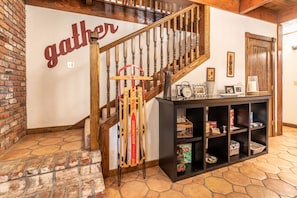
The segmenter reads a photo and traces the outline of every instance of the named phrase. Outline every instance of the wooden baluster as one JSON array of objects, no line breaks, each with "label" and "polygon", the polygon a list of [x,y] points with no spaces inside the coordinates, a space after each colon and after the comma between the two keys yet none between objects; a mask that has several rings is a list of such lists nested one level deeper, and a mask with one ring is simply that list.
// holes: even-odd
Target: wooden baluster
[{"label": "wooden baluster", "polygon": [[163,4],[164,10],[164,15],[166,15],[168,11],[168,3],[164,2],[164,6]]},{"label": "wooden baluster", "polygon": [[[127,47],[127,42],[126,40],[123,44],[124,58],[124,66],[127,65],[127,50],[128,52]],[[126,88],[127,84],[127,80],[124,80],[124,85]],[[124,70],[124,74],[126,77],[127,73],[127,70]]]},{"label": "wooden baluster", "polygon": [[106,105],[107,113],[107,118],[111,117],[110,116],[110,51],[109,48],[106,52],[106,64],[107,80],[107,107]]},{"label": "wooden baluster", "polygon": [[193,58],[194,52],[193,54],[194,50],[195,46],[194,47],[193,38],[193,33],[194,29],[193,31],[194,19],[194,12],[193,8],[191,9],[190,22],[191,20],[190,25],[190,48],[191,46],[190,53],[190,60],[191,62],[194,61],[194,56]]},{"label": "wooden baluster", "polygon": [[135,64],[135,38],[134,36],[131,40],[131,46],[132,60],[132,64]]},{"label": "wooden baluster", "polygon": [[161,39],[160,43],[161,47],[160,45],[161,49],[159,50],[161,50],[160,55],[160,81],[163,85],[163,71],[162,73],[163,69],[163,57],[164,59],[163,55],[164,57],[163,46],[164,30],[164,24],[163,22],[160,26],[160,41]]},{"label": "wooden baluster", "polygon": [[157,87],[158,76],[157,75],[157,57],[158,59],[157,54],[157,28],[154,28],[153,30],[153,34],[154,50],[154,68],[153,72],[154,76],[154,87]]},{"label": "wooden baluster", "polygon": [[172,38],[173,46],[173,73],[176,73],[177,67],[176,69],[177,65],[176,60],[177,60],[176,55],[176,20],[177,22],[176,18],[177,20],[176,16],[173,20],[173,40]]},{"label": "wooden baluster", "polygon": [[[116,72],[115,76],[119,75],[118,74],[119,64],[119,45],[116,45],[115,48],[115,56],[116,68]],[[118,97],[118,93],[119,89],[117,81],[115,81],[116,89],[116,101]],[[117,106],[116,108],[118,108]]]},{"label": "wooden baluster", "polygon": [[[149,29],[146,33],[146,37],[147,53],[147,76],[150,76],[150,31]],[[150,89],[150,81],[147,81],[147,87],[146,87],[149,92]]]},{"label": "wooden baluster", "polygon": [[182,39],[183,25],[183,15],[181,15],[183,14],[179,15],[179,65],[178,70],[181,70],[183,67],[183,56],[185,56],[185,53],[183,53],[182,49],[186,47],[187,46],[183,46],[183,41],[182,43],[183,37]]},{"label": "wooden baluster", "polygon": [[166,26],[167,30],[166,28],[167,38],[167,69],[169,70],[171,69],[170,56],[170,50],[171,52],[170,47],[170,38],[171,24],[171,20],[169,21],[167,21],[167,28]]},{"label": "wooden baluster", "polygon": [[155,9],[155,2],[156,1],[152,0],[150,2],[150,7],[153,12]]},{"label": "wooden baluster", "polygon": [[200,41],[199,28],[199,24],[200,18],[199,7],[196,7],[196,16],[195,18],[196,22],[195,24],[196,28],[195,26],[196,40],[196,59],[198,59],[200,54],[198,53],[200,53],[199,50],[200,46],[199,46],[200,44],[199,39]]},{"label": "wooden baluster", "polygon": [[148,1],[150,0],[145,0],[145,4],[144,2],[145,6],[145,10],[149,9],[148,8]]},{"label": "wooden baluster", "polygon": [[[139,42],[139,65],[142,69],[143,67],[143,56],[142,58],[143,54],[143,47],[142,36],[143,34],[142,33],[138,36]],[[142,81],[140,81],[140,84],[142,84]],[[144,76],[144,73],[143,74]]]},{"label": "wooden baluster", "polygon": [[139,36],[139,47],[140,55],[139,53],[140,57],[139,57],[140,59],[139,62],[140,60],[139,65],[142,69],[143,67],[143,47],[142,36],[143,38],[142,34],[143,36],[142,32]]},{"label": "wooden baluster", "polygon": [[187,22],[189,22],[188,17],[188,13],[187,11],[184,15],[184,20],[185,18],[184,24],[185,22],[184,27],[184,33],[185,37],[184,35],[185,42],[184,40],[185,44],[184,42],[185,50],[184,59],[185,65],[188,65],[189,63],[188,57],[190,45],[189,47],[188,37],[187,34],[188,36],[188,27],[189,23]]}]

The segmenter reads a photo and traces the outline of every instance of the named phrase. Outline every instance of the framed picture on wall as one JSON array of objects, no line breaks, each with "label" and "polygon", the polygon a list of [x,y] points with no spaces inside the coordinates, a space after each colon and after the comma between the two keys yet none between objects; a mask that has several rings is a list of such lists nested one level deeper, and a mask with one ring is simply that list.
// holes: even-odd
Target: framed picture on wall
[{"label": "framed picture on wall", "polygon": [[206,80],[209,81],[215,81],[215,68],[207,68],[206,75]]},{"label": "framed picture on wall", "polygon": [[235,61],[235,52],[232,52],[228,51],[227,54],[227,77],[234,77],[234,73]]}]

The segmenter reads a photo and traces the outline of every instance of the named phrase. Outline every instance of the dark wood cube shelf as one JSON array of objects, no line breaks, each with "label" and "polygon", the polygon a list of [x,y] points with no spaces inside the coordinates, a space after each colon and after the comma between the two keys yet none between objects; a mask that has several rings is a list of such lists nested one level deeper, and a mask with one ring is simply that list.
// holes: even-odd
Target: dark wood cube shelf
[{"label": "dark wood cube shelf", "polygon": [[[159,167],[169,176],[172,181],[177,181],[183,179],[208,171],[225,166],[267,153],[268,151],[268,119],[269,101],[271,96],[267,95],[257,95],[255,96],[244,96],[228,98],[220,97],[193,98],[187,99],[175,99],[169,100],[161,98],[156,98],[159,102]],[[192,128],[187,132],[187,137],[178,138],[177,133],[183,129],[177,128],[178,123],[182,118],[191,124]],[[208,128],[205,123],[209,121],[215,122],[217,130],[213,129],[213,133],[205,133]],[[255,145],[263,148],[254,148]],[[183,148],[182,155],[179,151]],[[237,143],[231,145],[231,141]],[[180,154],[185,158],[181,159]],[[189,137],[189,131],[191,132]]]}]

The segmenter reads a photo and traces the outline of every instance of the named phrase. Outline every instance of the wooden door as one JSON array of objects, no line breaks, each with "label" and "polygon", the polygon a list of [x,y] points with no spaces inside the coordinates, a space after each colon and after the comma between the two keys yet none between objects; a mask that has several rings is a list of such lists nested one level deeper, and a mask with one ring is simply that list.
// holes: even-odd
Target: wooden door
[{"label": "wooden door", "polygon": [[269,123],[268,121],[269,129],[269,136],[275,136],[274,121],[274,80],[274,63],[275,57],[274,59],[275,43],[275,38],[268,37],[256,35],[247,32],[245,36],[246,40],[246,70],[245,68],[246,76],[246,83],[248,76],[258,76],[259,92],[262,94],[269,94],[273,96],[269,104]]}]

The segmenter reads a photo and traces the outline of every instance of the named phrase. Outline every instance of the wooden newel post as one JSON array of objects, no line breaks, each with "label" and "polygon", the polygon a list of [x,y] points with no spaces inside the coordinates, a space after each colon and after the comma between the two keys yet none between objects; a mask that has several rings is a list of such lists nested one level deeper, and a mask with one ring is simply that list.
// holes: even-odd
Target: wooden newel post
[{"label": "wooden newel post", "polygon": [[91,37],[90,54],[90,146],[91,150],[98,150],[99,148],[99,138],[100,126],[99,122],[100,118],[100,86],[99,82],[100,70],[100,56],[99,45],[97,41],[98,39],[98,33],[96,32],[91,32],[90,37]]}]

